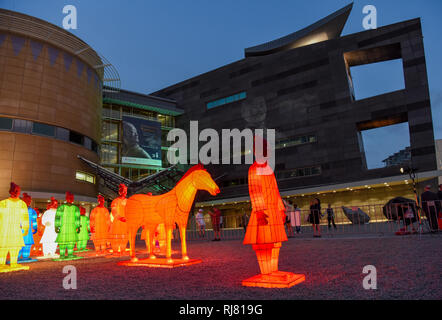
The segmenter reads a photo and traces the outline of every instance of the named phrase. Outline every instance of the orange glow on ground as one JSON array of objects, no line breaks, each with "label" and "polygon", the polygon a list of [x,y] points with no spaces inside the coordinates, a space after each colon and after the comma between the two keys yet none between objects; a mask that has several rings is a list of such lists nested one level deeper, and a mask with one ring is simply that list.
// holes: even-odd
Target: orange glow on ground
[{"label": "orange glow on ground", "polygon": [[181,259],[173,259],[172,262],[168,262],[168,259],[164,258],[160,258],[152,259],[146,258],[148,259],[141,259],[136,262],[128,261],[123,261],[118,263],[118,265],[125,266],[140,266],[144,267],[163,268],[171,268],[182,267],[200,263],[203,261],[200,259],[191,259],[187,260]]},{"label": "orange glow on ground", "polygon": [[247,279],[242,281],[242,286],[253,287],[276,288],[288,288],[296,285],[305,281],[305,274],[296,274],[289,272],[278,271],[268,275],[259,274]]}]

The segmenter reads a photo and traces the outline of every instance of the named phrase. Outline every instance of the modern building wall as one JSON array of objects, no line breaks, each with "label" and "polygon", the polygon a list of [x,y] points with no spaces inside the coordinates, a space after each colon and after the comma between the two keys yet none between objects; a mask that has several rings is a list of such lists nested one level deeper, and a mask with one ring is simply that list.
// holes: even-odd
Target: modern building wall
[{"label": "modern building wall", "polygon": [[[84,200],[96,198],[97,185],[75,179],[77,171],[91,171],[76,156],[81,155],[93,161],[98,161],[98,146],[101,135],[100,129],[101,111],[101,76],[94,67],[94,62],[100,60],[96,53],[85,43],[68,32],[44,21],[26,15],[0,9],[0,121],[1,125],[0,134],[0,199],[8,196],[9,183],[13,181],[21,186],[21,191],[40,196],[54,194],[64,196],[65,191],[70,191]],[[76,55],[74,51],[79,45],[89,49],[86,56]],[[53,36],[41,37],[47,30],[53,30]]]},{"label": "modern building wall", "polygon": [[[438,170],[442,170],[442,139],[439,139],[435,141],[436,150],[437,166]],[[438,179],[438,184],[442,184],[442,176],[439,176]]]},{"label": "modern building wall", "polygon": [[[422,34],[420,19],[414,19],[367,31],[261,56],[252,56],[195,77],[153,93],[159,96],[176,100],[179,107],[185,109],[185,114],[177,118],[177,126],[188,130],[190,120],[198,120],[200,131],[206,128],[213,128],[220,132],[224,128],[276,128],[276,143],[295,141],[302,137],[314,136],[314,139],[304,139],[305,143],[290,143],[276,150],[276,172],[280,190],[294,190],[311,186],[321,186],[356,181],[374,179],[399,175],[400,165],[371,170],[367,169],[361,134],[364,130],[405,122],[409,125],[412,164],[422,172],[436,169],[435,149]],[[405,89],[360,100],[354,100],[350,68],[353,66],[402,58]],[[220,198],[230,198],[248,194],[247,183],[247,165],[214,165],[209,167],[215,176],[225,173],[229,174],[222,180],[241,179],[246,184],[221,188]],[[220,98],[243,96],[242,100],[229,98],[231,102],[219,105]],[[303,171],[309,174],[300,175],[297,170],[309,168]]]}]

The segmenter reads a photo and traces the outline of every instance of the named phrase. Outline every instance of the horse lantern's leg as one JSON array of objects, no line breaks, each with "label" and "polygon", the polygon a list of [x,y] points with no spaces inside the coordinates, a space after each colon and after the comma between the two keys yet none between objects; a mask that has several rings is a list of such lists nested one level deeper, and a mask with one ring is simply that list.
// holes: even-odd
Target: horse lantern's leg
[{"label": "horse lantern's leg", "polygon": [[166,254],[167,262],[172,263],[173,261],[171,255],[172,257],[171,250],[172,252],[171,248],[172,232],[172,226],[166,226],[166,230],[167,236],[166,241],[167,245]]},{"label": "horse lantern's leg", "polygon": [[186,225],[180,225],[179,227],[181,239],[181,243],[182,257],[183,260],[189,260],[189,258],[187,254],[186,236]]},{"label": "horse lantern's leg", "polygon": [[136,228],[132,227],[129,227],[129,235],[130,251],[131,261],[134,262],[138,261],[137,257],[135,255],[135,242],[136,232]]},{"label": "horse lantern's leg", "polygon": [[153,243],[153,237],[155,228],[151,228],[151,226],[148,227],[146,224],[145,228],[146,232],[146,244],[148,252],[148,257],[151,259],[155,259],[156,257],[153,250],[154,250],[152,243]]}]

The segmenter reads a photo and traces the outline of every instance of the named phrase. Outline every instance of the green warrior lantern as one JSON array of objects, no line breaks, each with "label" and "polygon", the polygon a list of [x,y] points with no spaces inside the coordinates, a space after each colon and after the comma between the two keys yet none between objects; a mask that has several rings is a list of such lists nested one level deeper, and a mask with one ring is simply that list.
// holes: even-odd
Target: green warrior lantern
[{"label": "green warrior lantern", "polygon": [[[54,261],[81,259],[81,257],[75,256],[73,255],[74,247],[78,239],[78,235],[80,232],[80,211],[78,207],[73,204],[74,199],[74,195],[70,192],[66,192],[66,203],[59,206],[56,212],[55,219],[55,230],[58,235],[56,241],[58,243],[60,251],[60,258]],[[67,249],[67,255],[65,254]]]},{"label": "green warrior lantern", "polygon": [[89,250],[86,248],[89,237],[90,226],[89,219],[86,215],[86,211],[84,207],[80,207],[80,233],[78,234],[77,249],[78,252],[84,252]]}]

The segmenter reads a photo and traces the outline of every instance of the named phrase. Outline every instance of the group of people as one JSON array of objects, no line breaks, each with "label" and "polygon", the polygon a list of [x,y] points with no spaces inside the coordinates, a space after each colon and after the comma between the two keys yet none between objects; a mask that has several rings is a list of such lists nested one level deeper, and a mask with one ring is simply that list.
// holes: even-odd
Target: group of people
[{"label": "group of people", "polygon": [[[222,222],[222,217],[221,212],[218,208],[214,207],[214,208],[208,211],[209,216],[211,217],[212,227],[214,235],[214,239],[211,241],[220,241],[221,237],[220,230]],[[199,237],[204,238],[205,236],[205,222],[204,213],[203,209],[198,209],[198,211],[196,215],[195,214],[195,219],[198,229],[198,233]]]},{"label": "group of people", "polygon": [[[31,207],[32,197],[26,193],[20,198],[21,187],[12,182],[9,189],[10,198],[0,201],[0,269],[6,267],[8,253],[10,268],[17,267],[19,262],[28,262],[36,260],[30,258],[31,253],[42,258],[52,258],[58,260],[69,260],[81,258],[74,255],[75,246],[78,252],[87,251],[86,247],[90,232],[97,254],[104,254],[108,249],[116,255],[122,255],[126,248],[128,240],[124,214],[124,209],[126,201],[127,187],[121,183],[119,187],[119,195],[111,204],[112,209],[111,214],[104,205],[105,201],[104,196],[98,195],[98,206],[92,210],[89,217],[87,217],[85,208],[74,205],[74,195],[66,191],[64,204],[60,204],[53,196],[43,214],[38,214],[38,210]],[[58,246],[60,255],[55,254]]]}]

